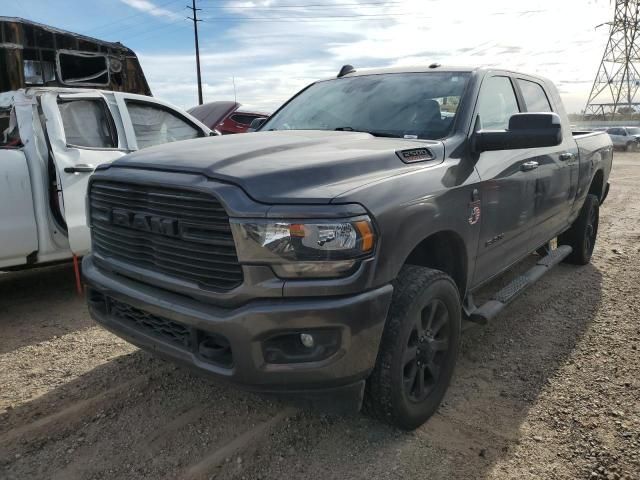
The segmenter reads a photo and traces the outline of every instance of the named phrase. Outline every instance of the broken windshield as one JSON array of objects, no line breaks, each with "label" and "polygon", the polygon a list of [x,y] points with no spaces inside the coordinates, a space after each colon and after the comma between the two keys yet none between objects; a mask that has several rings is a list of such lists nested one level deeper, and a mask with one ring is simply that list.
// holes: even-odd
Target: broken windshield
[{"label": "broken windshield", "polygon": [[423,73],[383,74],[341,78],[315,83],[295,97],[270,119],[261,130],[328,130],[369,132],[377,136],[387,136],[428,139],[438,139],[448,136],[452,129],[460,100],[469,77],[468,72],[429,72]]}]

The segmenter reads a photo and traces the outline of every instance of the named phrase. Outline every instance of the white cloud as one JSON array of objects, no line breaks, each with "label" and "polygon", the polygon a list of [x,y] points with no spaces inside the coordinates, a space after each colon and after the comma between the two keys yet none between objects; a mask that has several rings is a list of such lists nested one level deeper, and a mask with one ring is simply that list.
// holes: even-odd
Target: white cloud
[{"label": "white cloud", "polygon": [[150,1],[146,0],[119,0],[123,3],[131,7],[154,16],[159,17],[163,17],[171,19],[179,19],[183,17],[174,12],[164,8],[159,7]]},{"label": "white cloud", "polygon": [[[215,5],[232,7],[203,10],[203,18],[211,18],[202,25],[201,56],[205,101],[233,98],[232,76],[235,80],[239,101],[249,108],[272,110],[312,80],[335,75],[342,64],[350,63],[359,68],[432,63],[436,60],[444,65],[490,65],[544,75],[558,84],[570,112],[583,109],[605,45],[607,33],[605,28],[594,30],[594,26],[607,20],[612,13],[607,0],[530,0],[526,3],[503,0],[480,2],[473,0],[396,0],[382,6],[374,6],[372,0],[344,0],[325,7],[285,8],[306,3],[277,0],[233,1]],[[146,54],[143,49],[139,54],[154,94],[185,107],[196,103],[195,62],[192,52],[176,55]],[[220,18],[225,14],[243,20],[217,37],[207,36],[207,30],[229,25]],[[127,3],[147,2],[143,0],[121,0]],[[313,1],[309,5],[328,2]]]}]

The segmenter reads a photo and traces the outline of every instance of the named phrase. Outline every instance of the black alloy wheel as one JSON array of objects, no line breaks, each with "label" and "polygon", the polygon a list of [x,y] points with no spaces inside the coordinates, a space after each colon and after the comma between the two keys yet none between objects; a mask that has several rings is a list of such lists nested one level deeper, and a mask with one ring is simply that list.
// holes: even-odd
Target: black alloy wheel
[{"label": "black alloy wheel", "polygon": [[404,355],[403,380],[406,395],[412,402],[422,402],[433,390],[439,379],[443,366],[448,361],[449,341],[449,313],[444,303],[438,299],[434,299],[418,313],[408,339]]}]

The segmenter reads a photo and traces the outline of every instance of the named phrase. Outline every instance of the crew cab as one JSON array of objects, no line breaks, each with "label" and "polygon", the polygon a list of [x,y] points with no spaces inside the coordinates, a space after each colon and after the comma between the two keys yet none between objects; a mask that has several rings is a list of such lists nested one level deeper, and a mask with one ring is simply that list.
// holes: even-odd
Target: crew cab
[{"label": "crew cab", "polygon": [[87,253],[90,247],[89,229],[86,223],[85,201],[88,178],[97,166],[109,163],[133,151],[173,141],[208,136],[212,133],[207,127],[183,111],[162,100],[138,94],[81,88],[47,87],[32,87],[0,93],[0,240],[0,270],[17,269],[70,259],[74,254],[81,256]]},{"label": "crew cab", "polygon": [[[347,64],[335,78],[312,83],[279,108],[255,134],[201,139],[146,149],[99,168],[90,180],[88,202],[93,251],[82,261],[89,309],[94,319],[112,332],[149,351],[249,389],[311,397],[328,395],[332,402],[354,406],[403,429],[414,429],[437,410],[454,372],[463,322],[485,323],[560,261],[583,265],[590,261],[596,240],[600,204],[606,199],[613,144],[605,132],[572,133],[558,92],[549,80],[531,75],[488,68],[448,68],[435,64],[423,67],[357,71]],[[538,252],[532,267],[480,306],[473,300],[476,290],[534,252]]]}]

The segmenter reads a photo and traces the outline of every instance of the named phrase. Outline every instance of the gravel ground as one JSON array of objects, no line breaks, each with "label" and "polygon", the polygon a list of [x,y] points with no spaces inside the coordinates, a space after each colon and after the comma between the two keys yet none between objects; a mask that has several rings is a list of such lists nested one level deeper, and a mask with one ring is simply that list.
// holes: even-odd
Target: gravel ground
[{"label": "gravel ground", "polygon": [[[640,154],[616,154],[611,193],[601,212],[600,233],[592,265],[581,267],[561,265],[535,285],[488,326],[471,329],[464,334],[463,351],[452,386],[441,409],[426,425],[411,434],[397,431],[360,415],[342,417],[303,409],[206,380],[154,358],[92,324],[82,300],[74,294],[72,270],[67,265],[0,276],[0,478],[5,479],[164,479],[277,479],[284,478],[329,479],[472,479],[487,478],[640,479],[640,328],[638,318],[640,299],[640,227]],[[508,279],[494,281],[493,289]]]}]

